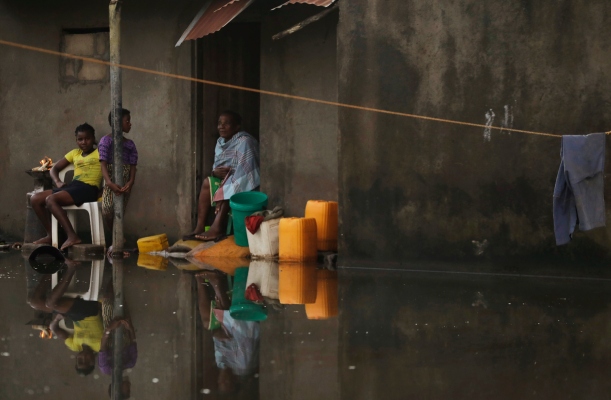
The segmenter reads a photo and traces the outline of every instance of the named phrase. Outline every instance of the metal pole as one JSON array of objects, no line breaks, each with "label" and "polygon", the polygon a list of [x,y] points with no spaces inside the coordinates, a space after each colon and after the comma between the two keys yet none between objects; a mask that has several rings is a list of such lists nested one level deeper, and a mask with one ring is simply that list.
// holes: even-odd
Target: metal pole
[{"label": "metal pole", "polygon": [[[111,0],[109,6],[110,57],[110,74],[113,147],[113,174],[114,182],[120,187],[124,186],[123,175],[123,141],[121,112],[122,108],[122,86],[120,64],[120,38],[121,0]],[[113,318],[123,317],[123,264],[121,259],[123,251],[123,196],[113,195],[114,199],[113,248],[113,256],[114,260],[113,269],[114,306]],[[123,366],[122,354],[123,344],[123,328],[119,327],[114,334],[112,389],[112,400],[122,400],[121,390]]]}]

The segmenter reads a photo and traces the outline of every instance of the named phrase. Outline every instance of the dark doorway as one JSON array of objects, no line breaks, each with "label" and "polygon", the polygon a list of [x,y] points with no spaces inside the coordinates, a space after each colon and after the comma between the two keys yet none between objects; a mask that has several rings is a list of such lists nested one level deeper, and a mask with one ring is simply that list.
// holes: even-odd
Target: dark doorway
[{"label": "dark doorway", "polygon": [[[197,41],[197,60],[195,67],[197,76],[203,79],[218,82],[258,89],[260,85],[260,23],[243,22],[230,24],[218,32]],[[197,141],[197,194],[203,178],[210,174],[214,158],[214,150],[217,138],[217,119],[220,112],[229,108],[241,114],[243,118],[242,128],[259,139],[259,124],[260,94],[210,85],[199,85],[196,95],[196,115],[198,128]]]}]

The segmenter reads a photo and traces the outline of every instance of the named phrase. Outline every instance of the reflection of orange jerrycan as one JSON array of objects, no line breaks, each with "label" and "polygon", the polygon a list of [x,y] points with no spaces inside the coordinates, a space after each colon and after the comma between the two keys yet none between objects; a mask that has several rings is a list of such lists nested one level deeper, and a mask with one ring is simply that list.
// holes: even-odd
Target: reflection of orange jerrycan
[{"label": "reflection of orange jerrycan", "polygon": [[141,267],[154,270],[166,271],[168,264],[168,259],[164,257],[142,253],[138,255],[137,264],[140,268]]},{"label": "reflection of orange jerrycan", "polygon": [[317,291],[315,303],[305,305],[306,314],[308,319],[325,319],[337,316],[338,312],[338,285],[337,272],[335,271],[323,270],[317,270]]},{"label": "reflection of orange jerrycan", "polygon": [[315,261],[317,257],[317,235],[316,220],[313,218],[281,218],[279,226],[279,260],[283,261],[302,262]]},{"label": "reflection of orange jerrycan", "polygon": [[317,247],[318,251],[337,251],[338,229],[338,203],[333,201],[311,200],[307,202],[305,213],[305,218],[315,218],[317,225]]},{"label": "reflection of orange jerrycan", "polygon": [[316,300],[316,264],[290,263],[281,263],[279,269],[279,285],[278,290],[280,303],[285,304],[303,304],[314,303]]}]

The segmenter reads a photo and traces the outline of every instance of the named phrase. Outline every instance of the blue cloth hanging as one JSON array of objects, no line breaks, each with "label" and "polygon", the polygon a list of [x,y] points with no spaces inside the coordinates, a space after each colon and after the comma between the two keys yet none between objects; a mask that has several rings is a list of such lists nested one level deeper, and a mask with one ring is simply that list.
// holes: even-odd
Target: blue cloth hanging
[{"label": "blue cloth hanging", "polygon": [[571,236],[576,228],[585,231],[605,226],[604,179],[605,151],[605,133],[594,133],[587,135],[566,135],[562,137],[560,156],[561,160],[553,195],[553,208],[554,228],[557,245],[563,245],[570,242]]}]

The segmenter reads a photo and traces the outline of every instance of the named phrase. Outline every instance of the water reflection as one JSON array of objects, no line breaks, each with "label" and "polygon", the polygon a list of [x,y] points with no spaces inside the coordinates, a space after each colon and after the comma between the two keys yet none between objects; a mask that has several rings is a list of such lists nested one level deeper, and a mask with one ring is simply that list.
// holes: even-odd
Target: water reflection
[{"label": "water reflection", "polygon": [[[134,370],[126,369],[121,380],[131,385],[131,398],[186,399],[369,399],[376,398],[461,399],[570,398],[607,399],[611,389],[607,377],[609,356],[611,280],[568,278],[569,270],[562,271],[562,277],[540,273],[535,277],[452,273],[402,272],[340,269],[339,273],[310,264],[205,260],[198,263],[172,261],[164,272],[138,267],[136,256],[124,261],[125,318],[113,321],[102,312],[103,331],[117,332],[113,327],[124,326],[127,336],[122,347],[124,362],[136,353]],[[108,399],[109,362],[102,359],[106,346],[102,337],[94,371],[83,379],[75,373],[76,357],[70,360],[67,348],[57,340],[39,339],[40,330],[32,330],[30,326],[49,326],[56,317],[45,305],[70,276],[67,269],[59,274],[55,288],[47,276],[38,275],[14,253],[0,256],[0,276],[10,274],[11,279],[0,279],[2,294],[0,310],[6,317],[0,324],[0,372],[7,383],[0,384],[0,399],[32,398],[30,393],[61,399],[73,396],[95,399]],[[265,321],[240,320],[231,314],[240,269],[249,266],[241,302],[250,301],[266,310]],[[89,293],[93,261],[81,261],[61,298],[70,293]],[[113,296],[106,285],[112,275],[107,267],[98,292],[98,301]],[[27,282],[30,304],[44,304],[45,308],[33,310],[24,302],[23,287],[15,282]],[[59,328],[71,334],[74,324],[60,322]],[[130,329],[139,346],[130,350]],[[46,372],[33,380],[35,367]],[[248,290],[254,284],[258,291]]]},{"label": "water reflection", "polygon": [[[198,306],[202,324],[210,333],[207,337],[211,337],[214,348],[214,358],[216,366],[216,371],[210,371],[212,376],[216,376],[216,383],[204,378],[207,389],[206,394],[211,394],[214,389],[220,394],[241,394],[240,398],[258,399],[259,344],[260,340],[260,322],[236,319],[230,310],[232,302],[229,297],[230,287],[233,283],[231,276],[218,270],[197,272],[194,276],[197,284],[197,290]],[[236,293],[232,293],[235,299]]]},{"label": "water reflection", "polygon": [[[86,300],[79,296],[66,296],[67,291],[72,282],[80,263],[65,257],[64,263],[65,267],[61,272],[61,277],[56,285],[52,285],[53,279],[51,274],[43,274],[38,284],[29,298],[29,303],[31,307],[39,311],[52,314],[48,328],[52,334],[62,340],[68,349],[77,353],[75,359],[75,369],[78,374],[84,376],[89,375],[95,368],[96,355],[100,350],[100,345],[104,331],[102,320],[102,304],[95,299]],[[64,319],[68,319],[73,325],[72,330],[66,327]],[[63,322],[63,326],[59,325]]]},{"label": "water reflection", "polygon": [[[122,358],[121,366],[124,371],[135,367],[138,356],[138,350],[136,340],[135,330],[130,318],[116,318],[108,321],[106,314],[104,319],[105,327],[105,333],[102,339],[98,358],[99,368],[102,373],[113,376],[113,370],[115,367],[113,351],[114,349],[114,337],[117,333],[117,328],[122,327],[123,342],[123,348],[121,352]],[[127,373],[122,373],[121,392],[124,399],[130,398],[131,394],[131,384]],[[109,384],[109,392],[111,386]]]}]

